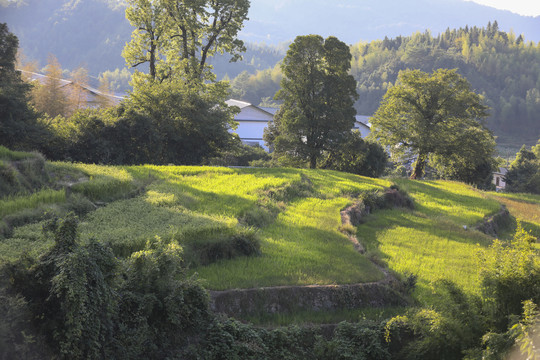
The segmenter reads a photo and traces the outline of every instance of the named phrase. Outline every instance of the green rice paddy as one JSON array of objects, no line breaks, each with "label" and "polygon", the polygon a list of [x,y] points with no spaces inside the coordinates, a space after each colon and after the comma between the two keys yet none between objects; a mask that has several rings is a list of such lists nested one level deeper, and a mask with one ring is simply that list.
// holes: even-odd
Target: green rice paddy
[{"label": "green rice paddy", "polygon": [[[265,225],[254,228],[260,241],[260,255],[223,259],[205,266],[192,264],[188,271],[198,274],[207,288],[216,290],[286,285],[341,284],[380,281],[385,275],[374,265],[374,261],[384,265],[399,276],[416,275],[419,281],[414,295],[420,302],[428,304],[433,300],[432,283],[439,279],[450,279],[471,294],[478,291],[477,250],[488,246],[494,239],[473,229],[484,217],[496,213],[504,203],[516,218],[526,222],[531,230],[540,229],[540,198],[521,194],[512,195],[481,192],[461,183],[444,181],[414,181],[402,179],[374,179],[338,172],[321,170],[200,167],[186,166],[143,166],[121,167],[59,163],[48,163],[47,168],[59,182],[70,182],[70,194],[78,194],[96,204],[96,209],[81,217],[80,232],[81,242],[93,238],[112,244],[118,256],[128,256],[131,252],[140,250],[148,240],[158,236],[166,241],[177,242],[181,245],[248,226],[240,220],[245,213],[257,214],[266,209],[274,211]],[[356,252],[347,237],[339,231],[341,223],[340,210],[353,203],[354,197],[363,192],[386,188],[395,183],[410,195],[416,205],[414,210],[396,209],[379,211],[369,215],[364,223],[356,227],[357,236],[368,252],[363,255]],[[36,257],[50,246],[52,242],[41,235],[42,219],[14,226],[10,236],[0,239],[0,263],[14,260],[24,252]],[[1,217],[12,216],[44,204],[66,203],[65,189],[41,189],[31,194],[0,199]]]}]

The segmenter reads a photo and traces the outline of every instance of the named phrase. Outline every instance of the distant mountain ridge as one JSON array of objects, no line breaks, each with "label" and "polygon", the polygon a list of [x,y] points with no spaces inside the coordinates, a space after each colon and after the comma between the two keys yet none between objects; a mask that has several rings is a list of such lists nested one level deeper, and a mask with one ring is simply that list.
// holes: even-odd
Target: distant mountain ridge
[{"label": "distant mountain ridge", "polygon": [[[526,41],[540,41],[540,17],[527,17],[461,0],[380,0],[376,2],[356,0],[335,0],[330,2],[323,0],[252,0],[248,21],[241,33],[241,38],[247,42],[264,43],[275,45],[292,40],[298,35],[316,33],[324,36],[333,35],[350,44],[363,40],[367,41],[409,34],[429,29],[434,35],[448,29],[470,26],[484,26],[490,21],[497,20],[501,30],[506,31],[512,29],[518,34],[524,34]],[[57,57],[64,68],[72,69],[84,63],[91,75],[97,76],[100,72],[126,66],[121,54],[124,44],[129,41],[132,28],[125,18],[122,5],[113,6],[115,0],[25,0],[26,6],[16,6],[0,7],[0,22],[6,22],[12,32],[19,37],[21,47],[29,58],[38,60],[42,67],[46,64],[47,54],[52,53]],[[227,64],[227,59],[215,59],[216,71],[220,77],[227,73],[232,77],[244,69],[265,68],[269,65],[262,60],[259,67],[256,53],[248,56],[243,64]]]},{"label": "distant mountain ridge", "polygon": [[325,36],[334,35],[346,43],[353,44],[363,40],[368,41],[399,36],[406,36],[418,31],[430,30],[434,35],[444,32],[447,28],[453,29],[467,26],[484,26],[490,21],[497,21],[501,30],[506,31],[513,29],[517,35],[523,34],[527,40],[540,42],[540,16],[535,17],[525,16],[463,0],[380,0],[376,1],[354,0],[333,0],[330,7],[327,0],[253,0],[250,11],[250,18],[242,32],[242,37],[249,41],[260,41],[275,44],[285,41],[293,40],[295,36],[313,33]]}]

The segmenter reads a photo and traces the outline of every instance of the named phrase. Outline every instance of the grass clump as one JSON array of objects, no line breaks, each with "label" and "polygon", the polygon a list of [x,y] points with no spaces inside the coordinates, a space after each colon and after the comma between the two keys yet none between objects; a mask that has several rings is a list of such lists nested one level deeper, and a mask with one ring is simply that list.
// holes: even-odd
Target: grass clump
[{"label": "grass clump", "polygon": [[49,178],[45,168],[45,159],[39,153],[14,152],[0,146],[0,198],[18,194],[28,194],[44,187],[49,183]]},{"label": "grass clump", "polygon": [[34,153],[18,151],[14,151],[0,145],[0,159],[6,160],[13,161],[21,160],[33,157],[37,155]]},{"label": "grass clump", "polygon": [[23,196],[13,196],[3,200],[0,200],[0,218],[17,212],[23,209],[35,208],[45,204],[63,202],[67,199],[64,190],[45,189],[29,195]]},{"label": "grass clump", "polygon": [[122,167],[104,166],[81,164],[73,164],[73,167],[80,170],[88,176],[88,181],[78,182],[71,187],[72,191],[83,195],[92,201],[103,201],[108,202],[132,196],[137,194],[137,190],[140,185],[126,169]]}]

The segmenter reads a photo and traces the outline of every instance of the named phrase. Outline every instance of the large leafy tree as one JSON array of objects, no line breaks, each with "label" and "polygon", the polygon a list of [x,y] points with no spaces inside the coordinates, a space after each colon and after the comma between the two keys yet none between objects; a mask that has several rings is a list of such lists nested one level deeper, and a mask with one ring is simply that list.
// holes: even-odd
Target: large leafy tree
[{"label": "large leafy tree", "polygon": [[353,105],[357,97],[355,80],[348,73],[350,68],[351,56],[348,46],[334,37],[324,39],[316,34],[306,36],[298,36],[291,45],[281,65],[284,77],[281,81],[281,89],[276,95],[276,99],[283,100],[283,104],[265,134],[265,141],[273,146],[276,156],[288,156],[302,160],[308,160],[311,168],[316,168],[318,160],[325,150],[334,150],[344,139],[353,128],[355,111]]},{"label": "large leafy tree", "polygon": [[162,83],[150,82],[137,85],[126,104],[126,108],[134,114],[148,118],[151,123],[151,137],[138,145],[142,149],[148,147],[151,158],[145,161],[160,164],[200,164],[205,158],[217,156],[220,151],[229,147],[235,138],[227,130],[235,128],[234,115],[236,108],[229,107],[223,102],[227,95],[227,84],[220,82],[207,84],[193,83],[186,83],[179,79]]},{"label": "large leafy tree", "polygon": [[237,59],[240,52],[245,50],[243,42],[236,37],[248,15],[249,0],[129,0],[125,15],[135,28],[131,42],[126,45],[123,54],[128,64],[133,67],[148,63],[150,73],[135,72],[131,82],[134,89],[126,103],[126,115],[135,116],[134,122],[124,116],[123,126],[146,126],[151,123],[152,137],[139,145],[151,154],[153,163],[199,164],[205,158],[216,156],[223,148],[228,147],[233,139],[228,130],[235,127],[234,112],[237,108],[229,108],[224,102],[228,95],[228,82],[217,82],[207,62],[213,54],[227,52]]},{"label": "large leafy tree", "polygon": [[444,157],[445,161],[438,162],[444,165],[451,166],[461,174],[484,162],[489,162],[494,146],[493,137],[481,122],[488,114],[480,96],[470,89],[470,85],[466,79],[458,74],[456,70],[438,69],[431,74],[416,70],[401,71],[396,84],[387,91],[379,108],[371,119],[372,127],[371,136],[390,148],[391,153],[395,157],[408,152],[413,154],[416,158],[411,178],[415,179],[423,176],[426,164],[430,156]]},{"label": "large leafy tree", "polygon": [[181,76],[187,78],[204,80],[213,79],[213,75],[209,70],[208,59],[216,53],[222,53],[226,52],[233,55],[232,61],[238,59],[240,52],[245,51],[244,43],[236,37],[247,17],[249,6],[249,0],[128,0],[128,7],[126,11],[126,17],[135,28],[131,42],[126,45],[123,54],[129,66],[134,67],[147,62],[149,66],[149,75],[151,79],[161,81],[176,76]]},{"label": "large leafy tree", "polygon": [[5,23],[0,23],[0,145],[12,148],[26,148],[33,147],[33,141],[37,136],[39,129],[36,122],[37,117],[34,111],[28,106],[29,94],[31,86],[22,81],[20,72],[16,71],[15,67],[18,44],[18,40],[16,36],[10,32]]}]

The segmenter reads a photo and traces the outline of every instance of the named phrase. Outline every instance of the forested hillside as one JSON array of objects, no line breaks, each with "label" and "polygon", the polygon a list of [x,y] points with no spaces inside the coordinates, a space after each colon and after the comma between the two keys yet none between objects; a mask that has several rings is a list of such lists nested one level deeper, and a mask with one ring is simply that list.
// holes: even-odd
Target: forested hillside
[{"label": "forested hillside", "polygon": [[386,89],[394,83],[400,70],[410,68],[431,71],[438,68],[455,68],[471,82],[473,88],[485,96],[487,105],[491,107],[491,115],[488,121],[488,126],[499,135],[508,133],[522,136],[531,135],[531,140],[535,140],[540,133],[540,45],[532,42],[526,42],[522,36],[499,31],[496,22],[484,28],[468,27],[448,31],[433,37],[429,32],[415,34],[411,36],[357,44],[352,47],[353,58],[352,71],[358,82],[358,91],[361,97],[356,107],[361,114],[372,114],[377,108],[380,100]]},{"label": "forested hillside", "polygon": [[[412,33],[429,29],[435,34],[443,31],[447,28],[457,28],[463,26],[480,26],[497,19],[502,30],[507,31],[511,29],[533,41],[540,41],[540,18],[523,16],[462,0],[428,1],[406,0],[385,0],[366,4],[342,0],[333,1],[331,6],[324,0],[299,0],[289,1],[257,0],[251,2],[248,19],[239,37],[249,43],[278,45],[293,41],[297,35],[319,34],[325,37],[332,35],[351,45],[361,40],[368,41]],[[38,61],[44,67],[48,53],[54,54],[65,68],[71,70],[85,63],[91,75],[97,76],[102,72],[124,67],[121,51],[125,43],[129,41],[132,29],[125,18],[123,0],[0,0],[0,22],[6,22],[11,30],[19,38],[21,47],[28,56]],[[256,55],[254,63],[248,49],[243,62],[228,64],[228,56],[215,60],[217,73],[220,78],[227,73],[232,77],[244,70],[254,71],[268,66],[263,59],[274,59],[265,51]]]}]

